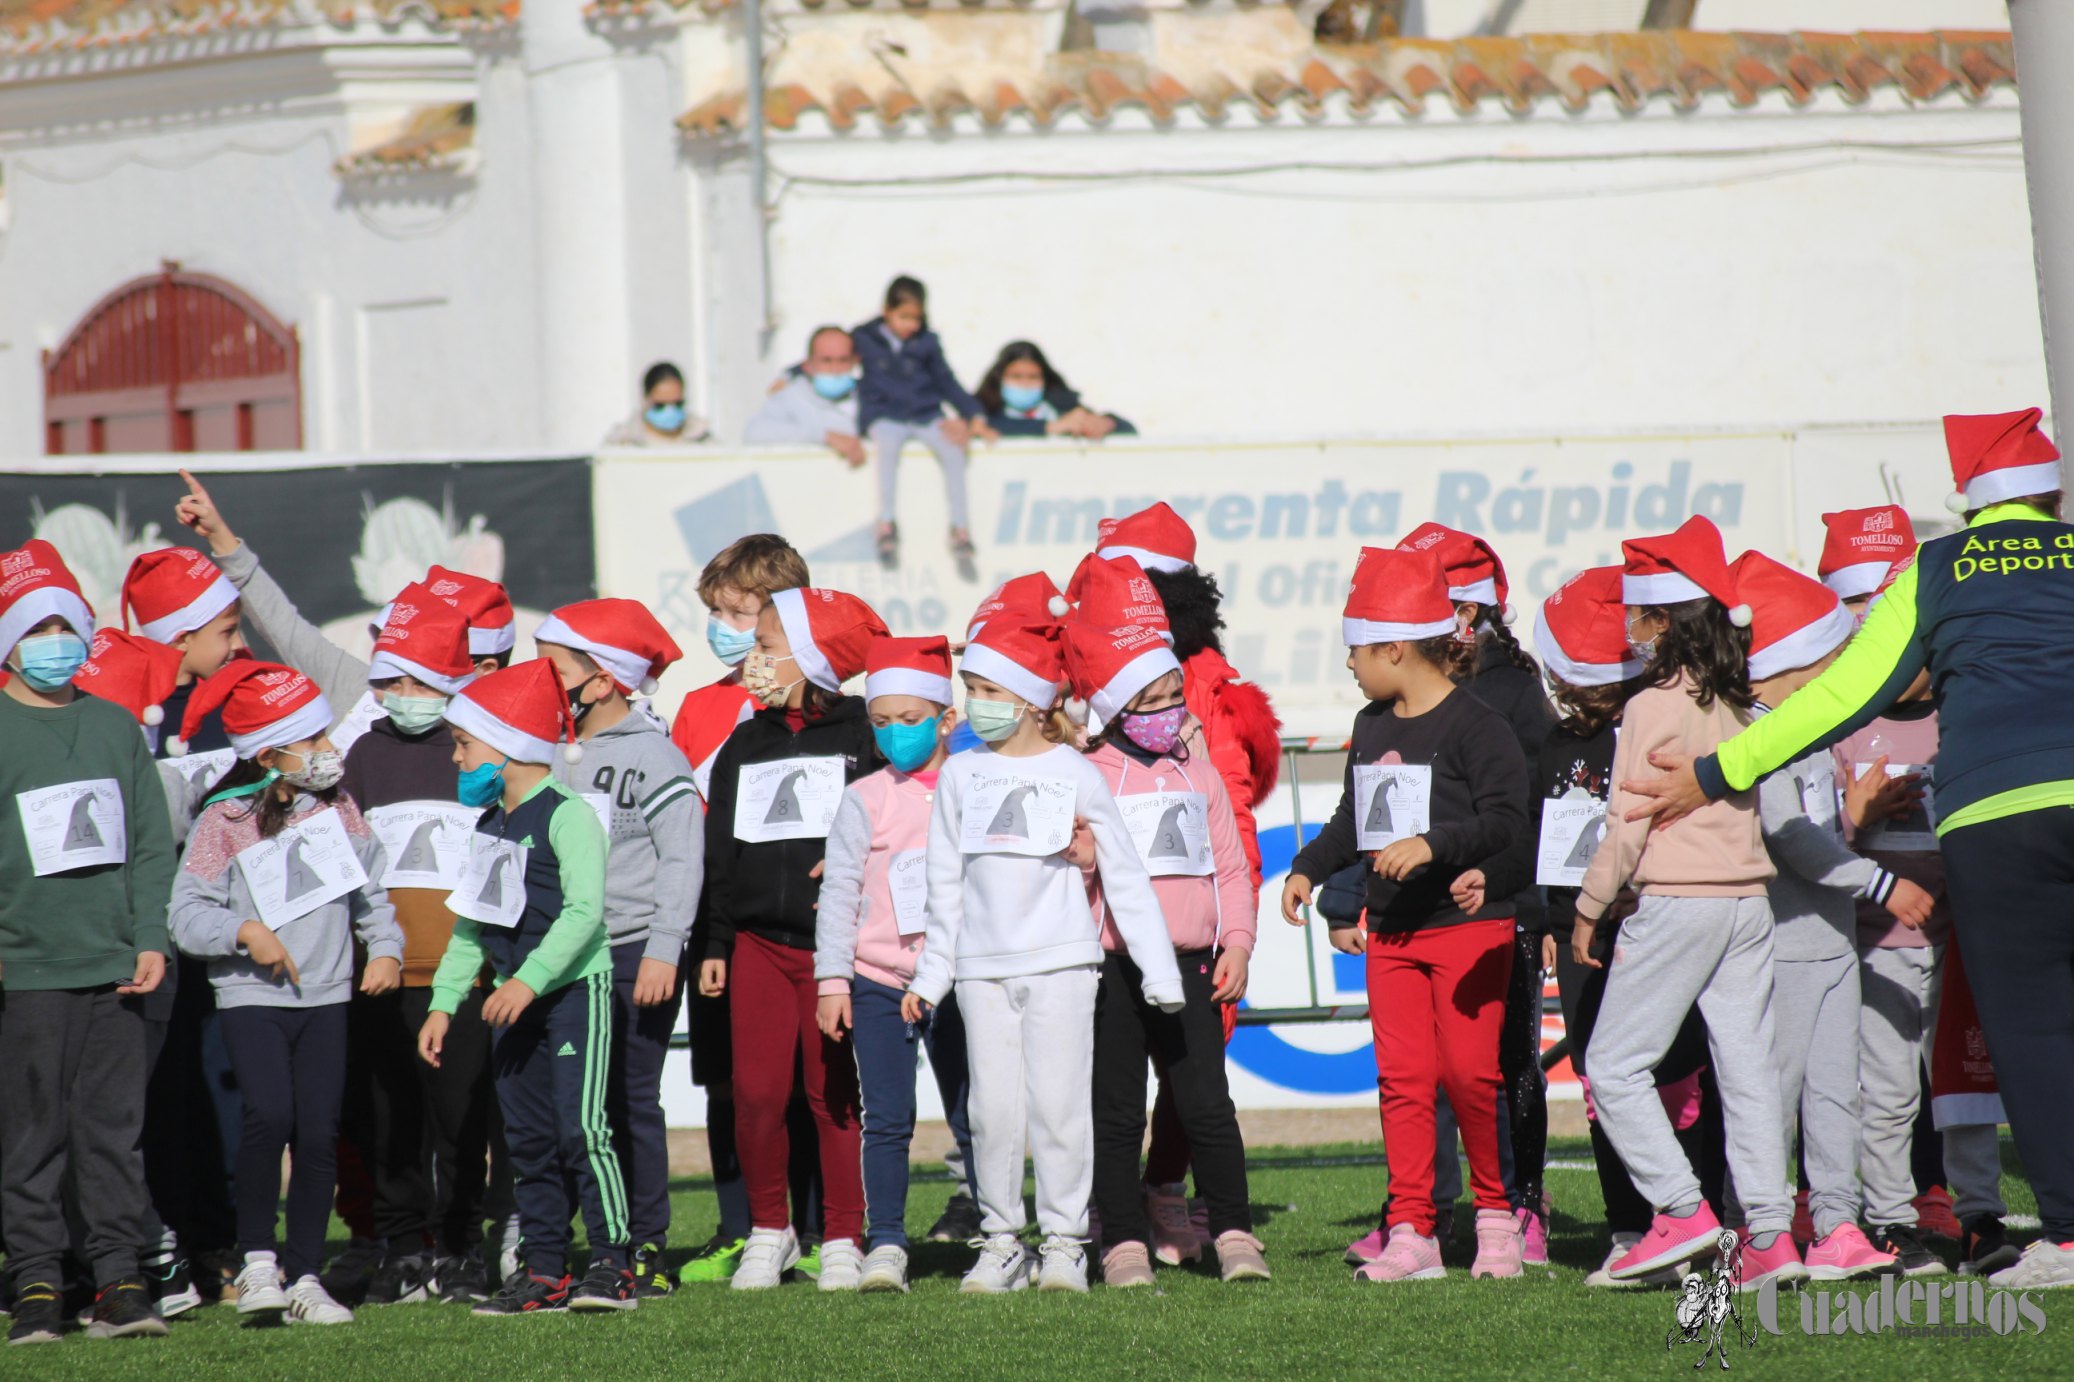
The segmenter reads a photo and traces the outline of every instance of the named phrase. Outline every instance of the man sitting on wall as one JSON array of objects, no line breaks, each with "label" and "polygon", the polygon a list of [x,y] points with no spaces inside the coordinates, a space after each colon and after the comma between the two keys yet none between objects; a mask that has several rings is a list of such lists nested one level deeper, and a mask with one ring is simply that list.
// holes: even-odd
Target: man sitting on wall
[{"label": "man sitting on wall", "polygon": [[837,326],[823,326],[812,332],[805,364],[770,395],[745,428],[744,441],[749,444],[825,445],[853,467],[863,466],[866,454],[857,433],[858,406],[855,391],[857,360],[849,333]]}]

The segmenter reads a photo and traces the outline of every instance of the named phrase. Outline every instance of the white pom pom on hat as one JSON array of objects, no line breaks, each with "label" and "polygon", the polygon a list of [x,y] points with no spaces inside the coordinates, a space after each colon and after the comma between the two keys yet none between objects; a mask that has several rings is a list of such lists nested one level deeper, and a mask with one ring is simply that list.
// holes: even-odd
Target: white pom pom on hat
[{"label": "white pom pom on hat", "polygon": [[640,694],[651,697],[657,693],[659,685],[655,677],[651,676],[643,679],[638,688]]},{"label": "white pom pom on hat", "polygon": [[157,705],[146,706],[142,713],[142,721],[146,726],[153,727],[161,725],[165,719],[163,708]]},{"label": "white pom pom on hat", "polygon": [[168,753],[174,757],[186,757],[189,751],[189,745],[185,740],[176,735],[166,739]]},{"label": "white pom pom on hat", "polygon": [[1963,514],[1970,507],[1969,503],[1963,493],[1954,492],[1945,498],[1945,507],[1954,514]]},{"label": "white pom pom on hat", "polygon": [[1739,628],[1746,628],[1751,625],[1753,618],[1752,608],[1747,604],[1738,604],[1728,609],[1728,616],[1732,624]]},{"label": "white pom pom on hat", "polygon": [[1048,601],[1047,606],[1049,613],[1055,617],[1063,617],[1070,612],[1072,606],[1062,595],[1053,595]]},{"label": "white pom pom on hat", "polygon": [[562,757],[566,763],[573,766],[580,763],[584,756],[584,750],[580,743],[571,741],[565,744],[562,749]]}]

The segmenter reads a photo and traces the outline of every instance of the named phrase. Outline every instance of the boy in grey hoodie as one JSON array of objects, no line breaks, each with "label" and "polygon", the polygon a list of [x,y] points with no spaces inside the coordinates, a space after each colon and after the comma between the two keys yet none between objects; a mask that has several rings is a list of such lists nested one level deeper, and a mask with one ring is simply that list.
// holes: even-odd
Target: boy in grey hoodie
[{"label": "boy in grey hoodie", "polygon": [[606,1104],[626,1176],[636,1292],[643,1297],[667,1295],[675,1284],[661,1261],[670,1220],[667,1133],[660,1097],[661,1075],[682,1000],[682,961],[703,880],[703,822],[690,763],[670,738],[667,725],[630,694],[653,694],[656,677],[682,654],[650,612],[636,600],[596,598],[554,610],[534,638],[569,694],[583,748],[581,763],[555,762],[555,776],[596,809],[609,837],[605,907],[613,965],[614,1017],[610,1089]]}]

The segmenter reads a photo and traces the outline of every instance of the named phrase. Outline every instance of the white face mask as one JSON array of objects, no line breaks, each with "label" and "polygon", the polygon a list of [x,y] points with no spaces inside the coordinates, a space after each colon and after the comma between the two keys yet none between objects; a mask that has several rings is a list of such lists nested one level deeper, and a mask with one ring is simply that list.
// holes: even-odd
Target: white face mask
[{"label": "white face mask", "polygon": [[767,707],[775,708],[786,701],[793,687],[799,684],[800,679],[782,683],[778,681],[777,668],[779,663],[793,660],[790,655],[781,657],[754,650],[742,662],[742,680],[745,688]]},{"label": "white face mask", "polygon": [[[318,792],[336,786],[343,776],[343,754],[335,750],[314,750],[306,756],[301,756],[302,767],[294,771],[278,770],[281,779],[307,791]],[[281,756],[299,757],[284,749]]]}]

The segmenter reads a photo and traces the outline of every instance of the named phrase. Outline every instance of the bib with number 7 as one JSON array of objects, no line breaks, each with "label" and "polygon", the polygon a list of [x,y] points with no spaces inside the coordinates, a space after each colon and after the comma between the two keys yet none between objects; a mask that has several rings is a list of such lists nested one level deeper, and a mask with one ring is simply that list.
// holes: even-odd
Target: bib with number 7
[{"label": "bib with number 7", "polygon": [[242,850],[235,856],[262,923],[274,931],[365,885],[369,881],[338,811],[327,808],[310,815],[271,838]]},{"label": "bib with number 7", "polygon": [[499,928],[515,928],[523,917],[527,900],[525,881],[528,851],[524,845],[477,833],[460,884],[449,894],[448,907],[458,916]]}]

